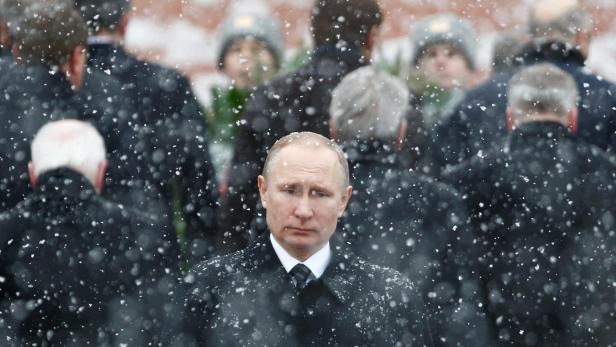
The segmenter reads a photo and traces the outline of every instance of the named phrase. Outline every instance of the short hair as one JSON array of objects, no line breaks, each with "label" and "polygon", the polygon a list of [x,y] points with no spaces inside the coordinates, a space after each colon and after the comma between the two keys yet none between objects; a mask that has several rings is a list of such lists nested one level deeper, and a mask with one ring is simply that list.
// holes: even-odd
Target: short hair
[{"label": "short hair", "polygon": [[568,40],[574,40],[577,33],[589,33],[592,29],[592,19],[586,10],[573,0],[561,5],[557,0],[544,0],[534,3],[530,14],[529,27],[530,34],[535,38],[542,38],[557,35]]},{"label": "short hair", "polygon": [[311,31],[314,41],[316,47],[328,44],[336,44],[342,41],[357,47],[365,47],[371,28],[381,25],[382,19],[382,12],[376,0],[316,0],[311,15]]},{"label": "short hair", "polygon": [[410,107],[410,99],[409,90],[402,81],[390,75],[371,66],[366,66],[353,71],[342,80],[332,92],[332,99],[330,107],[330,116],[336,127],[338,138],[343,141],[358,140],[378,140],[387,141],[396,139],[400,125]]},{"label": "short hair", "polygon": [[28,5],[19,19],[17,25],[10,29],[20,54],[20,58],[27,64],[62,65],[68,61],[74,49],[81,45],[85,45],[87,38],[87,29],[84,21],[73,7],[70,1],[54,0],[41,0]]},{"label": "short hair", "polygon": [[96,33],[103,31],[115,32],[119,28],[122,18],[130,9],[131,0],[74,0],[76,8],[77,8],[84,18],[91,32]]},{"label": "short hair", "polygon": [[106,157],[106,152],[103,138],[95,128],[88,123],[76,120],[62,120],[49,122],[39,129],[31,145],[31,155],[36,176],[51,170],[64,167],[70,168],[81,173],[94,184],[100,165]]},{"label": "short hair", "polygon": [[509,108],[511,107],[516,117],[523,117],[529,114],[538,113],[542,114],[551,113],[560,116],[564,118],[571,110],[575,108],[578,101],[579,95],[578,89],[575,80],[568,73],[554,65],[549,63],[541,63],[524,68],[517,72],[509,82],[507,95]]},{"label": "short hair", "polygon": [[276,161],[280,151],[284,148],[293,145],[313,146],[314,147],[329,149],[335,153],[338,159],[343,187],[344,188],[350,185],[349,166],[345,154],[336,142],[316,133],[310,132],[294,132],[283,137],[276,141],[269,151],[265,162],[262,174],[266,179],[271,172],[271,168]]}]

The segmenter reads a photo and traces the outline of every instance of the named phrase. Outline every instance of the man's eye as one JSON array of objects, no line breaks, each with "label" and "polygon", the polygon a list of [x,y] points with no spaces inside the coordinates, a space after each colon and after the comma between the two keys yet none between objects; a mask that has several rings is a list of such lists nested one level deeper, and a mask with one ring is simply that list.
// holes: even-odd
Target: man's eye
[{"label": "man's eye", "polygon": [[310,193],[314,196],[317,197],[325,197],[328,195],[325,192],[321,191],[314,190]]}]

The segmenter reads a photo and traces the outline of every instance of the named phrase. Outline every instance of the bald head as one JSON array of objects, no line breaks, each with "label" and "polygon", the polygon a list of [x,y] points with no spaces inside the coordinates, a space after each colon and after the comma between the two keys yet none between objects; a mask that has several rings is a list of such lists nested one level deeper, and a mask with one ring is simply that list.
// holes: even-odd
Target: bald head
[{"label": "bald head", "polygon": [[95,128],[87,123],[75,120],[62,120],[45,124],[37,133],[31,145],[31,152],[32,160],[30,170],[30,174],[33,179],[48,171],[64,167],[72,169],[82,174],[100,191],[102,187],[101,166],[104,177],[105,158],[106,154],[104,140]]},{"label": "bald head", "polygon": [[530,14],[530,32],[533,37],[538,38],[546,37],[549,38],[558,38],[570,41],[573,41],[578,33],[589,33],[592,28],[592,23],[588,14],[581,5],[578,0],[540,0],[535,2],[531,5]]}]

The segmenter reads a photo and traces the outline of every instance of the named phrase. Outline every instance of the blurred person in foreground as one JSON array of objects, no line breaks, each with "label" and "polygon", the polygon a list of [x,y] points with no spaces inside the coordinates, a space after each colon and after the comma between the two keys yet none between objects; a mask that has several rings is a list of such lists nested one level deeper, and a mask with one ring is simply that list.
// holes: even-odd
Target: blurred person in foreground
[{"label": "blurred person in foreground", "polygon": [[256,178],[263,168],[267,151],[276,140],[289,133],[299,131],[311,131],[325,136],[329,135],[327,111],[331,100],[331,91],[347,73],[370,63],[371,53],[376,44],[379,28],[382,21],[382,12],[376,0],[354,0],[351,5],[348,0],[319,0],[314,3],[311,13],[311,33],[315,46],[305,65],[295,72],[275,78],[256,89],[247,104],[245,114],[238,130],[233,159],[230,167],[228,196],[222,200],[220,219],[221,250],[227,252],[243,248],[263,229],[265,224],[261,215],[254,213],[262,210],[258,208],[258,192],[256,188]]},{"label": "blurred person in foreground", "polygon": [[284,42],[278,26],[272,17],[249,11],[238,10],[225,18],[218,31],[218,36],[220,47],[218,54],[218,68],[228,79],[227,83],[212,87],[210,104],[206,108],[206,122],[210,140],[209,147],[212,159],[216,167],[221,193],[226,193],[226,182],[239,122],[243,115],[247,99],[252,90],[258,85],[272,78],[279,71],[283,58]]},{"label": "blurred person in foreground", "polygon": [[[477,308],[479,282],[478,274],[473,271],[476,259],[473,255],[472,235],[466,226],[466,212],[462,200],[452,188],[405,169],[400,163],[398,157],[405,137],[409,92],[403,81],[368,66],[358,69],[347,75],[333,91],[330,110],[332,137],[340,141],[349,161],[351,180],[354,192],[343,219],[344,231],[342,235],[349,248],[360,257],[378,265],[392,268],[400,272],[414,284],[426,302],[430,301],[434,314],[433,332],[436,341],[446,341],[446,345],[455,342],[471,342],[481,345],[480,341],[485,341],[486,330],[481,313]],[[460,291],[464,285],[466,292]]]},{"label": "blurred person in foreground", "polygon": [[[541,0],[531,3],[528,29],[532,39],[526,46],[522,47],[513,60],[517,64],[518,68],[544,62],[552,63],[572,75],[580,92],[580,98],[577,105],[579,111],[578,124],[573,135],[612,153],[616,147],[616,86],[600,77],[592,74],[584,65],[588,52],[593,26],[590,16],[577,0]],[[470,91],[454,112],[450,120],[437,131],[438,141],[442,144],[437,156],[440,167],[452,165],[499,145],[506,139],[507,125],[505,114],[508,82],[515,70],[511,70],[494,76],[490,80]]]},{"label": "blurred person in foreground", "polygon": [[562,346],[605,346],[615,341],[616,293],[614,289],[616,259],[614,255],[616,237],[615,202],[616,160],[596,146],[588,144],[574,135],[578,120],[577,102],[580,96],[574,78],[553,64],[541,63],[519,70],[508,83],[507,127],[510,132],[503,145],[476,156],[444,173],[444,179],[464,194],[475,232],[475,244],[480,247],[480,267],[493,335],[501,345]]},{"label": "blurred person in foreground", "polygon": [[89,36],[87,40],[87,66],[94,70],[104,71],[119,81],[138,112],[132,123],[139,131],[130,141],[135,147],[135,152],[143,163],[149,183],[143,190],[157,195],[152,200],[162,204],[162,210],[157,212],[173,225],[175,210],[180,214],[181,230],[188,247],[189,262],[197,262],[210,256],[214,249],[214,238],[216,231],[217,184],[214,169],[210,158],[203,115],[187,78],[175,70],[163,67],[155,63],[140,60],[126,52],[123,42],[130,19],[130,0],[72,0],[89,25]]},{"label": "blurred person in foreground", "polygon": [[166,271],[175,263],[160,250],[168,247],[168,242],[161,238],[162,228],[158,219],[108,201],[99,196],[103,188],[107,163],[104,140],[90,124],[74,120],[64,120],[45,124],[37,133],[31,145],[32,157],[28,170],[34,191],[14,208],[0,215],[0,261],[2,277],[0,304],[3,328],[12,333],[2,338],[2,345],[78,346],[93,345],[144,345],[158,341],[163,317],[162,308],[177,276]]},{"label": "blurred person in foreground", "polygon": [[396,345],[423,346],[429,344],[422,302],[413,285],[397,271],[370,264],[353,255],[344,244],[333,240],[338,220],[343,214],[352,192],[349,182],[348,166],[342,150],[328,139],[313,132],[291,133],[276,142],[268,154],[262,175],[258,176],[258,186],[262,203],[265,208],[268,230],[246,248],[236,253],[202,263],[193,268],[185,279],[190,285],[186,306],[185,327],[197,343],[215,346],[256,345],[279,346],[302,345],[371,345],[375,346]]}]

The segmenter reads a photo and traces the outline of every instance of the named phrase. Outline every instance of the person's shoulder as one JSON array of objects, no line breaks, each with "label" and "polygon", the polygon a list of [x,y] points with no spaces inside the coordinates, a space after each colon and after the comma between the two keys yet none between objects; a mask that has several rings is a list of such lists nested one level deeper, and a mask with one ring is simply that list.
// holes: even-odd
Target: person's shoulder
[{"label": "person's shoulder", "polygon": [[412,293],[416,291],[415,285],[408,279],[398,271],[392,268],[371,263],[357,256],[353,256],[354,260],[352,263],[351,272],[356,272],[358,276],[362,277],[361,283],[368,286],[372,290],[381,290],[386,293],[392,294],[397,293]]},{"label": "person's shoulder", "polygon": [[226,278],[231,277],[243,268],[243,261],[249,249],[245,249],[229,254],[217,256],[213,258],[202,261],[191,268],[184,279],[185,283],[196,286],[205,284],[210,285],[224,282]]}]

